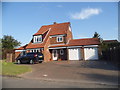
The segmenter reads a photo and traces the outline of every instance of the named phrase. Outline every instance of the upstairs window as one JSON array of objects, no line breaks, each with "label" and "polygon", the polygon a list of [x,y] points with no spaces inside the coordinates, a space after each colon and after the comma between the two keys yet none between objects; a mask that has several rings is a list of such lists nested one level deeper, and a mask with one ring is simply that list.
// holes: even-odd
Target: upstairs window
[{"label": "upstairs window", "polygon": [[39,36],[34,36],[34,43],[37,43],[42,42],[42,35],[37,35]]},{"label": "upstairs window", "polygon": [[63,42],[63,38],[64,37],[61,36],[57,37],[57,42]]}]

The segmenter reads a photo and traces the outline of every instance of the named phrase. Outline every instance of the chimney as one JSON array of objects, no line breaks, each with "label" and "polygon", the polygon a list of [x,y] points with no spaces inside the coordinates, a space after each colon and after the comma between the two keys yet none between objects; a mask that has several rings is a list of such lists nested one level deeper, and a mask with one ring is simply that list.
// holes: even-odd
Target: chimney
[{"label": "chimney", "polygon": [[53,22],[53,24],[58,24],[55,22]]}]

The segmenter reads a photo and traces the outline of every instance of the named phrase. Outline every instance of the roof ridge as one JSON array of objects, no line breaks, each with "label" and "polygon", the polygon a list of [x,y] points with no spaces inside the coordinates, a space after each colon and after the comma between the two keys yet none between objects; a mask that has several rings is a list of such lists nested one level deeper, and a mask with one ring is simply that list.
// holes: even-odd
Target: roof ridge
[{"label": "roof ridge", "polygon": [[49,26],[61,24],[68,24],[66,23],[70,24],[70,22],[66,22],[62,23],[59,23],[47,25],[42,25],[42,27],[45,26]]}]

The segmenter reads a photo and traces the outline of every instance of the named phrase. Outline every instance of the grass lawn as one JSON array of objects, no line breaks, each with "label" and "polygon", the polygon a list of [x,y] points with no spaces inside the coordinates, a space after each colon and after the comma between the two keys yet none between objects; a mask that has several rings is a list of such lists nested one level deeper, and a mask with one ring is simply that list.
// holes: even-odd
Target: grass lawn
[{"label": "grass lawn", "polygon": [[3,66],[1,67],[0,67],[0,71],[1,69],[2,68],[2,73],[0,72],[1,75],[5,75],[16,76],[20,74],[22,74],[26,72],[30,72],[32,70],[30,66],[28,66],[18,65],[10,62],[6,62],[2,61],[4,62],[0,62],[0,66],[1,65]]}]

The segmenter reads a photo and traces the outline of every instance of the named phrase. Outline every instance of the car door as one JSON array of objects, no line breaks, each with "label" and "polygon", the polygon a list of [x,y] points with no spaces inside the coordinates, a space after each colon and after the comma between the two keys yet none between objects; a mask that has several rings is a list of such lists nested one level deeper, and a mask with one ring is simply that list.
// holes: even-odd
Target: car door
[{"label": "car door", "polygon": [[30,54],[26,54],[25,60],[28,60],[26,61],[30,60],[31,56],[30,58]]},{"label": "car door", "polygon": [[26,57],[26,60],[33,60],[34,56],[34,53],[28,53]]},{"label": "car door", "polygon": [[26,56],[27,55],[23,55],[23,57],[22,55],[20,60],[23,62],[25,62]]}]

